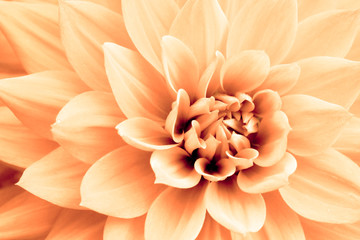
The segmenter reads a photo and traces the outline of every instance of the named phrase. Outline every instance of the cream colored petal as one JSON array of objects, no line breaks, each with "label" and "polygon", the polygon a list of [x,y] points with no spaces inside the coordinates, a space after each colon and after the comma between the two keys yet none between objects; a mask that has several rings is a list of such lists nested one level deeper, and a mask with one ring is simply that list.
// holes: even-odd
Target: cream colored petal
[{"label": "cream colored petal", "polygon": [[135,117],[146,117],[158,121],[163,121],[167,116],[171,108],[171,102],[176,99],[171,99],[165,79],[147,62],[138,53],[112,43],[104,43],[105,61],[106,70],[112,90],[118,104],[123,112],[128,118]]},{"label": "cream colored petal", "polygon": [[202,176],[196,172],[193,165],[194,161],[188,153],[184,149],[177,147],[169,149],[156,151],[152,153],[150,161],[151,166],[156,176],[155,183],[165,184],[166,185],[177,188],[189,188],[193,187],[198,184]]},{"label": "cream colored petal", "polygon": [[56,115],[63,106],[73,97],[82,92],[87,90],[87,87],[78,79],[77,75],[72,72],[64,71],[45,71],[47,72],[38,73],[10,79],[1,80],[0,85],[0,96],[4,102],[14,113],[16,117],[28,127],[33,130],[38,134],[47,138],[51,139],[50,125],[55,122]]},{"label": "cream colored petal", "polygon": [[120,122],[126,119],[118,107],[112,94],[98,91],[90,91],[81,94],[75,97],[64,106],[56,117],[56,122],[52,126],[52,133],[57,142],[67,151],[78,159],[91,164],[106,154],[118,147],[124,144],[121,138],[117,133],[115,126]]},{"label": "cream colored petal", "polygon": [[356,165],[353,161],[335,150],[329,149],[320,154],[307,157],[302,157],[296,156],[298,163],[298,167],[296,171],[289,179],[289,185],[280,189],[279,190],[286,203],[295,211],[300,215],[315,221],[331,223],[351,223],[360,220],[360,167]]},{"label": "cream colored petal", "polygon": [[359,79],[360,73],[360,62],[351,61],[340,58],[324,57],[314,57],[301,60],[298,63],[301,69],[301,73],[296,84],[287,94],[304,94],[316,97],[326,101],[340,105],[347,109],[353,104],[360,92],[360,83]]},{"label": "cream colored petal", "polygon": [[305,218],[300,218],[305,234],[307,239],[320,240],[326,239],[329,240],[340,240],[338,239],[347,240],[357,240],[360,235],[360,221],[352,224],[335,224],[323,223],[309,220]]},{"label": "cream colored petal", "polygon": [[171,36],[164,36],[161,41],[162,53],[162,61],[164,69],[164,73],[168,82],[172,89],[176,92],[180,89],[184,89],[187,93],[192,101],[193,103],[196,99],[196,95],[198,87],[199,81],[199,68],[197,60],[195,56],[191,50],[182,42],[176,38]]},{"label": "cream colored petal", "polygon": [[77,209],[84,209],[79,206],[80,202],[80,184],[82,179],[90,165],[84,163],[74,158],[63,149],[62,148],[58,148],[28,167],[25,171],[17,184],[29,192],[56,205],[63,207]]},{"label": "cream colored petal", "polygon": [[[319,13],[336,9],[337,5],[336,2],[340,2],[337,0],[297,0],[298,2],[298,16],[299,22],[306,18]],[[339,1],[342,2],[343,0]]]},{"label": "cream colored petal", "polygon": [[253,93],[255,93],[260,90],[270,89],[274,91],[277,91],[279,95],[283,95],[293,88],[297,82],[300,75],[301,68],[300,67],[297,63],[292,63],[294,64],[284,64],[276,65],[270,68],[269,74],[262,84],[253,91]]},{"label": "cream colored petal", "polygon": [[205,219],[204,224],[199,234],[196,239],[199,240],[210,240],[208,239],[217,240],[232,240],[231,236],[230,231],[218,223],[208,214],[206,214],[206,218]]},{"label": "cream colored petal", "polygon": [[352,45],[359,27],[360,19],[360,10],[356,11],[352,10],[338,10],[336,11],[331,11],[318,14],[308,18],[300,23],[298,29],[295,42],[286,58],[285,58],[284,62],[292,62],[301,59],[314,56],[322,56],[345,57]]},{"label": "cream colored petal", "polygon": [[122,16],[100,5],[85,1],[70,1],[60,0],[60,26],[62,42],[70,62],[83,81],[90,87],[95,90],[110,91],[111,89],[105,72],[102,45],[105,42],[113,42],[131,49],[135,48],[131,40],[126,31]]},{"label": "cream colored petal", "polygon": [[146,151],[159,150],[163,150],[175,147],[180,144],[175,143],[172,139],[170,134],[160,125],[156,122],[145,118],[132,118],[124,121],[117,126],[118,134],[123,138],[125,142],[137,148],[142,149]]},{"label": "cream colored petal", "polygon": [[263,50],[268,54],[272,65],[279,63],[285,57],[294,41],[296,35],[297,25],[297,4],[296,0],[255,1],[250,0],[246,0],[240,11],[237,14],[230,27],[227,43],[227,57],[230,57],[240,53],[241,51],[250,49]]},{"label": "cream colored petal", "polygon": [[248,193],[260,193],[269,192],[275,190],[288,184],[288,177],[293,174],[296,169],[297,164],[295,158],[289,153],[285,153],[281,160],[273,165],[268,167],[255,166],[248,169],[240,171],[237,178],[237,182],[241,190]]},{"label": "cream colored petal", "polygon": [[236,178],[232,177],[220,182],[214,182],[210,183],[207,189],[205,197],[206,201],[206,207],[209,214],[219,223],[231,231],[242,233],[258,231],[263,226],[265,219],[265,214],[266,210],[265,203],[261,195],[262,194],[248,194],[241,191],[236,182]]},{"label": "cream colored petal", "polygon": [[122,0],[122,5],[124,17],[125,25],[128,32],[137,49],[142,55],[157,71],[162,72],[161,55],[161,50],[160,43],[162,36],[167,35],[171,25],[178,11],[178,7],[174,0],[169,1],[155,0],[151,1],[141,0]]},{"label": "cream colored petal", "polygon": [[190,239],[195,239],[199,233],[204,222],[206,211],[203,197],[205,188],[204,184],[201,184],[196,187],[188,189],[184,189],[168,188],[163,192],[159,196],[153,203],[148,212],[145,223],[145,239],[150,240],[158,240],[160,236],[163,239],[171,239],[175,240]]},{"label": "cream colored petal", "polygon": [[354,41],[352,46],[348,53],[345,57],[345,58],[356,61],[360,61],[360,32],[358,32],[357,36]]},{"label": "cream colored petal", "polygon": [[221,77],[220,81],[223,88],[228,94],[234,95],[239,92],[241,93],[250,91],[254,89],[263,83],[267,76],[269,72],[270,68],[270,62],[269,58],[264,51],[247,50],[235,55],[232,57],[227,59],[222,67],[221,72]]},{"label": "cream colored petal", "polygon": [[102,238],[104,225],[106,220],[106,216],[96,213],[92,211],[82,211],[66,209],[63,209],[59,215],[49,234],[44,240],[65,240],[63,239],[72,240],[79,240],[100,239]]},{"label": "cream colored petal", "polygon": [[244,0],[218,0],[219,3],[228,20],[230,24],[231,25],[234,19],[239,11],[246,1]]},{"label": "cream colored petal", "polygon": [[186,2],[188,0],[176,0],[174,1],[178,4],[179,8],[182,8]]},{"label": "cream colored petal", "polygon": [[0,208],[0,236],[4,239],[43,239],[52,227],[61,208],[47,202],[23,190],[16,186],[0,189],[0,194],[2,201]]},{"label": "cream colored petal", "polygon": [[60,34],[58,24],[58,9],[55,5],[43,3],[24,3],[1,1],[0,4],[0,30],[3,31],[22,63],[27,72],[32,73],[48,70],[59,70],[72,69],[66,58],[60,39]]},{"label": "cream colored petal", "polygon": [[141,216],[136,218],[126,219],[112,217],[108,217],[104,229],[103,239],[106,240],[133,239],[140,240],[144,240],[144,228],[146,215]]},{"label": "cream colored petal", "polygon": [[[102,5],[113,11],[118,12],[116,13],[122,14],[122,3],[121,5],[122,0],[75,0],[78,1],[84,1],[91,2],[97,4]],[[66,1],[68,0],[64,0]]]},{"label": "cream colored petal", "polygon": [[289,151],[298,155],[311,155],[319,153],[330,147],[334,143],[344,127],[351,117],[351,114],[346,111],[343,107],[323,101],[314,97],[298,94],[300,95],[289,95],[282,98],[282,102],[283,104],[282,109],[286,114],[289,120],[292,129],[288,136],[288,144],[287,148]]},{"label": "cream colored petal", "polygon": [[357,117],[360,117],[360,94],[352,105],[350,109],[348,110]]},{"label": "cream colored petal", "polygon": [[0,159],[4,162],[21,168],[25,168],[45,155],[50,152],[58,146],[58,144],[52,141],[43,138],[39,136],[23,125],[13,114],[7,107],[1,105],[0,110]]},{"label": "cream colored petal", "polygon": [[109,153],[92,165],[84,177],[81,186],[81,193],[82,201],[81,205],[101,213],[111,216],[123,218],[132,218],[140,216],[147,212],[151,204],[164,188],[164,186],[154,184],[155,177],[149,163],[150,157],[150,153],[133,148],[129,146],[124,146]]},{"label": "cream colored petal", "polygon": [[356,0],[337,0],[336,3],[337,8],[342,9],[356,9],[360,8],[360,2]]},{"label": "cream colored petal", "polygon": [[170,29],[169,34],[179,39],[187,45],[197,57],[201,73],[213,58],[217,50],[223,51],[227,32],[228,22],[220,6],[216,0],[188,0],[175,19]]}]

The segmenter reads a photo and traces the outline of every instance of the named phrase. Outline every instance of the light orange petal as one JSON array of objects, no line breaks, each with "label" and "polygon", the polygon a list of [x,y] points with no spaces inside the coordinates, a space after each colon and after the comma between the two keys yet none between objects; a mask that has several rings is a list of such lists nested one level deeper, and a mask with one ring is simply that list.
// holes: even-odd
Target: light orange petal
[{"label": "light orange petal", "polygon": [[25,191],[20,190],[20,188],[16,186],[1,189],[0,192],[2,203],[0,207],[0,236],[4,239],[29,239],[36,238],[43,239],[52,227],[61,208],[47,202]]},{"label": "light orange petal", "polygon": [[298,62],[301,69],[301,73],[296,85],[287,94],[304,94],[316,97],[326,101],[340,105],[347,109],[353,104],[360,92],[360,82],[358,77],[360,76],[360,62],[351,61],[340,58],[324,57],[314,57],[305,59]]},{"label": "light orange petal", "polygon": [[80,240],[97,239],[101,239],[103,234],[103,230],[106,220],[106,216],[90,211],[82,211],[66,209],[63,209],[59,215],[49,234],[45,240],[61,240],[65,239],[70,240]]},{"label": "light orange petal", "polygon": [[81,1],[85,1],[94,3],[102,5],[106,7],[111,10],[121,14],[122,12],[122,7],[121,0],[79,0]]},{"label": "light orange petal", "polygon": [[179,39],[187,45],[197,57],[201,73],[214,57],[217,50],[223,50],[225,46],[225,39],[227,32],[228,22],[219,4],[216,0],[188,0],[175,19],[170,29],[169,34]]},{"label": "light orange petal", "polygon": [[1,105],[0,110],[0,160],[12,165],[22,168],[28,167],[28,166],[56,148],[58,144],[52,141],[43,138],[37,135],[29,129],[22,124],[13,114],[7,107]]},{"label": "light orange petal", "polygon": [[284,61],[287,62],[292,62],[301,59],[314,56],[322,56],[345,57],[352,45],[359,27],[360,19],[360,11],[346,10],[340,10],[336,11],[331,11],[318,14],[308,18],[300,23],[294,44]]},{"label": "light orange petal", "polygon": [[135,48],[126,31],[122,16],[100,5],[85,1],[70,1],[60,0],[60,25],[62,42],[70,62],[83,81],[90,87],[95,90],[110,91],[111,89],[106,76],[104,65],[104,59],[102,45],[105,42],[113,42],[131,49]]},{"label": "light orange petal", "polygon": [[289,95],[282,98],[283,105],[282,109],[286,114],[289,120],[292,129],[288,136],[288,150],[298,155],[311,155],[319,153],[323,151],[332,145],[341,132],[345,125],[351,119],[351,114],[349,113],[341,106],[326,102],[311,96],[303,95]]},{"label": "light orange petal", "polygon": [[165,79],[147,62],[138,53],[112,43],[106,43],[104,46],[106,71],[115,97],[119,106],[123,112],[128,118],[135,117],[146,117],[158,121],[163,121],[167,116],[171,108],[171,104],[172,100],[169,94]]},{"label": "light orange petal", "polygon": [[352,113],[357,117],[360,117],[360,94],[352,105],[350,109],[348,110]]},{"label": "light orange petal", "polygon": [[255,166],[246,170],[240,171],[237,178],[237,182],[241,190],[248,193],[260,193],[269,192],[277,189],[288,184],[288,178],[296,169],[297,164],[295,159],[290,153],[285,153],[281,160],[273,165],[268,167]]},{"label": "light orange petal", "polygon": [[336,1],[336,7],[340,9],[356,9],[360,8],[360,2],[356,0],[345,0],[339,1],[340,0]]},{"label": "light orange petal", "polygon": [[72,69],[66,58],[60,39],[60,34],[58,24],[58,9],[56,5],[41,3],[25,3],[1,1],[0,6],[0,30],[4,32],[5,35],[11,44],[26,70],[31,73],[48,70],[59,70]]},{"label": "light orange petal", "polygon": [[193,103],[195,100],[199,82],[199,68],[197,60],[195,56],[191,50],[182,42],[176,38],[171,36],[164,36],[161,41],[162,51],[162,60],[164,69],[164,73],[168,82],[172,89],[176,92],[180,89],[184,89],[190,97]]},{"label": "light orange petal", "polygon": [[0,32],[0,55],[2,56],[0,59],[0,78],[15,77],[19,75],[24,75],[26,74],[25,70],[24,70],[19,58],[16,55],[12,47],[2,32]]},{"label": "light orange petal", "polygon": [[111,93],[95,91],[89,91],[81,94],[75,97],[63,107],[57,116],[56,123],[52,125],[52,131],[54,138],[67,151],[78,159],[88,163],[93,163],[107,153],[124,144],[121,138],[117,133],[115,126],[120,122],[126,119],[118,107]]},{"label": "light orange petal", "polygon": [[122,0],[122,6],[126,28],[137,49],[142,55],[157,71],[162,72],[161,55],[161,47],[160,45],[161,37],[168,34],[169,29],[178,11],[178,7],[175,1],[169,1],[155,0],[151,1],[139,0]]},{"label": "light orange petal", "polygon": [[218,0],[218,1],[230,24],[231,25],[238,12],[239,12],[242,6],[244,5],[245,1],[241,0],[233,1],[235,0]]},{"label": "light orange petal", "polygon": [[25,171],[17,184],[29,192],[56,205],[69,208],[78,209],[83,209],[79,206],[80,202],[80,183],[87,170],[90,166],[74,158],[63,149],[62,148],[58,148],[28,167]]},{"label": "light orange petal", "polygon": [[144,228],[146,215],[141,216],[136,218],[126,219],[112,217],[108,217],[108,218],[105,225],[103,239],[106,240],[132,239],[140,240],[144,240]]},{"label": "light orange petal", "polygon": [[195,170],[193,165],[193,161],[190,156],[185,150],[181,148],[176,147],[171,149],[155,151],[151,156],[150,162],[153,170],[156,176],[155,183],[160,183],[177,188],[189,188],[193,187],[199,183],[201,176]]},{"label": "light orange petal", "polygon": [[233,177],[220,182],[214,182],[210,183],[206,191],[205,200],[206,198],[206,208],[210,215],[219,223],[231,231],[242,233],[258,231],[263,225],[265,220],[265,214],[266,210],[265,203],[261,195],[262,194],[249,194],[242,192],[238,186],[235,178]]},{"label": "light orange petal", "polygon": [[257,50],[264,50],[268,55],[272,65],[279,63],[287,54],[296,36],[297,24],[297,4],[296,0],[255,1],[250,0],[245,2],[241,9],[237,14],[230,28],[227,44],[227,57],[230,57],[240,53],[241,51],[250,49]]},{"label": "light orange petal", "polygon": [[199,233],[204,222],[206,211],[203,197],[205,188],[204,184],[201,184],[196,187],[188,189],[183,189],[169,188],[162,192],[149,209],[145,223],[145,239],[150,240],[158,240],[160,235],[162,239],[172,239],[176,240],[189,239],[195,239]]},{"label": "light orange petal", "polygon": [[342,2],[343,0],[340,1],[336,0],[297,0],[298,2],[298,14],[299,22],[306,18],[319,13],[336,9],[336,2]]},{"label": "light orange petal", "polygon": [[345,58],[356,61],[360,61],[360,33],[358,32],[357,36],[354,41],[352,46]]},{"label": "light orange petal", "polygon": [[196,239],[199,240],[210,240],[208,239],[215,240],[232,240],[231,236],[230,231],[218,223],[208,214],[206,214],[206,217],[202,228],[199,234]]},{"label": "light orange petal", "polygon": [[180,145],[173,141],[170,134],[160,125],[156,122],[145,118],[132,118],[124,121],[117,126],[118,134],[129,144],[134,146],[134,147],[149,151],[150,150],[162,150],[171,148]]},{"label": "light orange petal", "polygon": [[264,51],[247,50],[235,55],[232,57],[226,60],[221,70],[221,84],[224,90],[229,94],[235,95],[238,92],[248,92],[254,89],[263,83],[267,76],[269,72],[270,68],[270,62],[269,58]]},{"label": "light orange petal", "polygon": [[296,156],[298,163],[298,167],[295,173],[290,176],[289,181],[289,185],[279,189],[280,193],[287,204],[300,215],[315,221],[334,223],[351,223],[360,220],[360,167],[350,159],[333,149],[329,149],[320,154],[307,157],[302,157]]},{"label": "light orange petal", "polygon": [[129,146],[125,146],[113,151],[102,158],[92,165],[84,177],[81,186],[81,193],[82,201],[81,205],[110,216],[125,218],[131,218],[140,216],[147,212],[152,202],[159,194],[163,190],[163,186],[154,184],[155,177],[149,163],[150,157],[150,153],[139,150]]},{"label": "light orange petal", "polygon": [[254,94],[253,98],[253,102],[255,105],[254,113],[262,117],[266,115],[268,115],[280,110],[281,108],[281,99],[278,93],[274,91],[268,89],[266,90],[262,90]]},{"label": "light orange petal", "polygon": [[38,134],[47,138],[51,139],[50,125],[55,122],[55,119],[57,114],[63,105],[73,97],[82,92],[87,90],[86,86],[83,84],[73,72],[61,71],[48,71],[20,77],[7,79],[0,82],[0,95],[5,104],[14,112],[15,116],[28,127],[33,130]]}]

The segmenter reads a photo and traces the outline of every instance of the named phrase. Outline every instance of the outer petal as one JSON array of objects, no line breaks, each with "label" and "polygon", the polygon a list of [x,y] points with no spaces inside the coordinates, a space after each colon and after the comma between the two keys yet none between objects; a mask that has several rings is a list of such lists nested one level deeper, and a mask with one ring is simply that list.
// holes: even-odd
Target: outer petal
[{"label": "outer petal", "polygon": [[152,205],[147,215],[145,225],[145,239],[150,240],[158,240],[160,235],[162,239],[172,239],[176,240],[187,239],[194,239],[199,233],[204,222],[206,211],[203,199],[205,187],[203,183],[198,186],[190,189],[182,190],[173,188],[169,188],[162,192]]},{"label": "outer petal", "polygon": [[196,239],[199,240],[207,240],[211,239],[214,240],[231,240],[231,236],[230,231],[218,223],[208,214],[206,214],[206,216],[203,227],[202,227],[201,231]]},{"label": "outer petal", "polygon": [[310,157],[297,157],[298,163],[297,171],[289,178],[289,185],[280,189],[280,193],[287,204],[295,211],[299,214],[312,220],[331,223],[350,223],[360,220],[360,167],[348,158],[335,150],[330,149],[319,155],[314,155]]},{"label": "outer petal", "polygon": [[296,36],[297,24],[297,4],[296,0],[255,1],[247,0],[235,18],[230,28],[227,44],[227,56],[229,57],[237,54],[244,50],[252,49],[263,50],[269,55],[272,65],[279,63],[287,54]]},{"label": "outer petal", "polygon": [[342,106],[348,109],[353,104],[360,92],[360,83],[359,79],[360,73],[360,62],[349,61],[341,58],[321,57],[314,57],[299,61],[298,63],[301,69],[301,74],[295,86],[290,90],[289,94],[304,94],[313,96]]},{"label": "outer petal", "polygon": [[1,1],[0,6],[0,30],[2,30],[14,49],[16,53],[19,57],[25,69],[31,73],[47,70],[57,70],[72,69],[65,56],[60,40],[58,24],[58,11],[57,6],[51,4],[37,3],[24,3]]},{"label": "outer petal", "polygon": [[0,234],[3,239],[29,239],[36,238],[43,239],[51,228],[60,210],[60,208],[49,203],[23,190],[15,186],[6,188],[1,189],[0,192],[2,203],[0,207]]},{"label": "outer petal", "polygon": [[146,117],[158,121],[162,121],[166,118],[168,113],[170,112],[172,99],[167,91],[167,86],[164,78],[137,53],[128,49],[122,47],[115,44],[107,43],[104,45],[105,57],[105,64],[107,73],[113,92],[118,104],[123,112],[128,118],[135,117]]},{"label": "outer petal", "polygon": [[95,163],[88,171],[84,177],[81,187],[82,205],[102,213],[112,216],[124,218],[131,218],[140,216],[146,213],[151,204],[163,188],[162,186],[154,185],[155,178],[152,171],[149,163],[150,153],[135,149],[129,146],[124,146],[106,155]]},{"label": "outer petal", "polygon": [[356,61],[360,61],[360,34],[358,31],[357,37],[356,37],[352,46],[346,57],[348,59]]},{"label": "outer petal", "polygon": [[125,219],[110,217],[108,217],[108,218],[105,225],[103,239],[106,240],[130,239],[143,240],[144,240],[144,227],[146,215],[142,215],[144,216],[136,217],[138,218]]},{"label": "outer petal", "polygon": [[237,14],[240,10],[242,6],[243,6],[245,1],[243,0],[233,1],[235,0],[218,0],[218,1],[228,20],[230,24],[232,23]]},{"label": "outer petal", "polygon": [[106,220],[106,216],[101,215],[91,211],[79,211],[73,210],[63,209],[51,230],[49,234],[46,238],[46,240],[61,240],[65,239],[72,240],[80,240],[97,239],[101,239],[103,232],[104,225]]},{"label": "outer petal", "polygon": [[28,167],[32,163],[38,160],[45,155],[50,152],[58,146],[55,142],[42,138],[34,133],[20,122],[7,107],[1,105],[0,110],[0,160],[12,165],[23,168]]},{"label": "outer petal", "polygon": [[201,73],[214,57],[216,50],[223,50],[227,31],[227,21],[226,17],[222,11],[220,6],[216,0],[188,0],[177,16],[170,29],[170,35],[174,36],[179,39],[187,45],[188,45],[198,59],[198,61]]},{"label": "outer petal", "polygon": [[161,37],[168,34],[169,29],[178,11],[178,7],[175,1],[169,1],[155,0],[151,1],[141,0],[122,0],[124,18],[127,31],[128,31],[130,36],[136,47],[145,59],[155,67],[160,72],[162,72],[161,57],[161,49],[160,45]]},{"label": "outer petal", "polygon": [[89,163],[93,163],[107,153],[124,144],[121,138],[117,133],[115,126],[126,118],[118,107],[113,96],[109,93],[92,91],[83,93],[74,98],[61,109],[56,119],[56,123],[52,125],[52,132],[56,141],[60,143],[62,147],[74,156],[83,161]]},{"label": "outer petal", "polygon": [[[346,123],[350,120],[351,116],[345,109],[340,106],[323,101],[314,97],[303,95],[289,95],[282,98],[283,105],[282,109],[286,114],[292,128],[288,136],[288,150],[299,155],[310,155],[322,152],[334,143],[344,127]],[[332,122],[328,120],[332,118]]]},{"label": "outer petal", "polygon": [[298,15],[299,21],[301,21],[306,18],[311,16],[322,12],[331,10],[336,9],[336,2],[342,2],[344,1],[332,0],[297,0],[298,2]]},{"label": "outer petal", "polygon": [[351,10],[340,10],[336,11],[333,11],[321,13],[308,18],[299,24],[298,30],[295,42],[285,60],[285,62],[292,62],[301,59],[314,56],[324,56],[345,57],[351,47],[359,28],[360,18],[360,10],[355,11]]},{"label": "outer petal", "polygon": [[137,148],[145,150],[162,150],[171,148],[179,145],[173,141],[170,134],[160,125],[156,122],[145,118],[132,118],[126,120],[121,123],[116,127],[120,136],[129,144]]},{"label": "outer petal", "polygon": [[241,191],[236,182],[236,178],[227,178],[229,179],[219,182],[214,182],[210,183],[207,189],[205,197],[206,199],[206,207],[210,215],[219,223],[228,229],[232,231],[243,233],[250,232],[256,232],[263,226],[265,219],[265,214],[266,210],[265,203],[261,195],[262,194],[248,194]]},{"label": "outer petal", "polygon": [[110,91],[110,86],[107,79],[104,66],[104,58],[102,48],[103,42],[113,42],[128,48],[135,48],[132,43],[126,31],[122,16],[100,5],[85,1],[70,1],[60,0],[60,20],[61,36],[65,49],[67,55],[71,64],[84,82],[93,89]]},{"label": "outer petal", "polygon": [[73,97],[82,92],[87,90],[86,86],[82,83],[74,73],[65,71],[49,71],[0,81],[0,96],[5,103],[24,124],[40,135],[50,139],[52,138],[50,130],[50,125],[55,122],[55,119],[57,114],[63,105]]},{"label": "outer petal", "polygon": [[90,166],[77,160],[70,155],[61,148],[56,149],[38,161],[28,167],[24,172],[21,178],[17,184],[26,190],[33,194],[54,204],[64,207],[78,209],[82,209],[79,205],[80,201],[80,184],[83,177]]},{"label": "outer petal", "polygon": [[0,60],[0,78],[4,78],[13,77],[20,75],[25,75],[26,73],[22,66],[20,60],[16,55],[13,49],[13,48],[5,37],[1,31],[0,34],[0,55],[2,56]]},{"label": "outer petal", "polygon": [[349,110],[352,113],[357,117],[360,117],[360,95],[359,95]]}]

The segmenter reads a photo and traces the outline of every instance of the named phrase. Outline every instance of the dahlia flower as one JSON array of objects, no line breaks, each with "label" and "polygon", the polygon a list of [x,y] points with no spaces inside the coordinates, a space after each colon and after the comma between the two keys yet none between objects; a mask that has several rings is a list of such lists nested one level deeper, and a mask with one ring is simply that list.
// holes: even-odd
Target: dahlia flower
[{"label": "dahlia flower", "polygon": [[287,0],[258,1],[212,0],[121,0],[65,0],[53,1],[30,0],[26,1],[0,1],[0,51],[6,58],[0,62],[0,148],[1,195],[0,204],[0,239],[246,239],[359,239],[360,233],[360,7],[359,1]]}]

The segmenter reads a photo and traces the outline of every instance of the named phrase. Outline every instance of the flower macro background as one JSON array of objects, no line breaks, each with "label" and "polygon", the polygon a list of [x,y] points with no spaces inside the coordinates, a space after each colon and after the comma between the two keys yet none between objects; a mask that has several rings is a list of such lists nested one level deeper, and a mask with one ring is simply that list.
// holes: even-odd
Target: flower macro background
[{"label": "flower macro background", "polygon": [[360,5],[359,1],[287,0],[257,1],[214,0],[162,1],[129,0],[115,1],[66,0],[52,1],[0,1],[0,75],[0,161],[0,239],[360,239],[360,98]]}]

